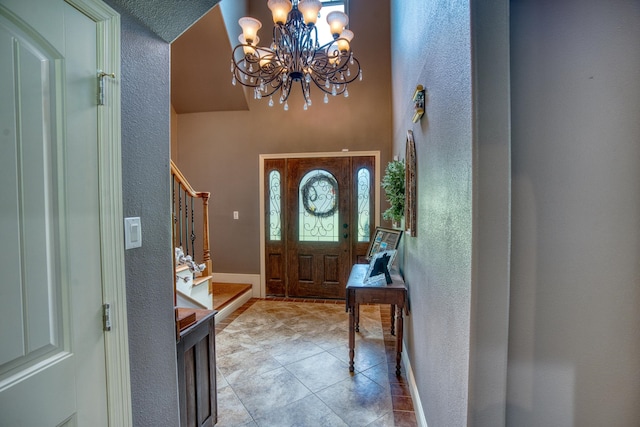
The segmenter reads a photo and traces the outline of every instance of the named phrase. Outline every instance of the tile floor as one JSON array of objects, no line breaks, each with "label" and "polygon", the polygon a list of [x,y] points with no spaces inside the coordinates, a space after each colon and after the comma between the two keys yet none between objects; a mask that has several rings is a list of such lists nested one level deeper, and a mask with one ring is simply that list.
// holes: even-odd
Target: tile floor
[{"label": "tile floor", "polygon": [[395,374],[395,337],[389,334],[389,306],[366,305],[360,308],[360,332],[356,334],[355,373],[350,373],[348,367],[348,316],[342,301],[320,301],[273,299],[252,299],[230,316],[216,325],[217,376],[218,390],[218,426],[276,427],[297,426],[303,427],[358,426],[417,426],[404,370],[399,378]]}]

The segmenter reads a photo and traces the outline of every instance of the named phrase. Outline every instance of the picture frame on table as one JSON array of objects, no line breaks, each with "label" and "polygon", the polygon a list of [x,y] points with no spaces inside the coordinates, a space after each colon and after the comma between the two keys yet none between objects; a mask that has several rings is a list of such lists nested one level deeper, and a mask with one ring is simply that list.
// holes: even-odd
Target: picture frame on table
[{"label": "picture frame on table", "polygon": [[366,258],[369,261],[378,253],[382,251],[393,250],[397,250],[403,233],[402,230],[380,227],[376,227],[373,237],[371,240],[367,253]]},{"label": "picture frame on table", "polygon": [[392,283],[390,272],[398,250],[386,250],[377,252],[371,259],[366,273],[364,277],[364,283],[370,285],[378,285],[383,286]]}]

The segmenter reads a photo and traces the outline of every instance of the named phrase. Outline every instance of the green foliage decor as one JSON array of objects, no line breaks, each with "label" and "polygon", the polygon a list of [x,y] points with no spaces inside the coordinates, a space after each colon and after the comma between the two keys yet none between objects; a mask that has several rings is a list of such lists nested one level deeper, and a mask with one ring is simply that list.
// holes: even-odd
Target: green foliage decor
[{"label": "green foliage decor", "polygon": [[405,199],[405,165],[404,160],[395,160],[388,163],[381,185],[385,192],[387,200],[391,206],[383,214],[383,219],[390,220],[399,224],[404,215]]}]

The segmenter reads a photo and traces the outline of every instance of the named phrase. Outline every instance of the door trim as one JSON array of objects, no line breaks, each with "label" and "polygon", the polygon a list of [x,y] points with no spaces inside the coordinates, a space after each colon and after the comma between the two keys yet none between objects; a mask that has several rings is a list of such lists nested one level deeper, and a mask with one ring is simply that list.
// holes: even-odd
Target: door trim
[{"label": "door trim", "polygon": [[380,216],[380,151],[342,151],[340,152],[322,152],[300,153],[260,154],[259,157],[259,169],[260,223],[260,298],[266,298],[266,277],[265,273],[266,269],[265,256],[265,223],[264,219],[265,215],[264,170],[264,159],[271,159],[306,158],[323,157],[350,157],[373,156],[375,160],[374,175],[374,191],[376,203],[374,205],[374,210],[375,226],[379,226]]},{"label": "door trim", "polygon": [[98,69],[115,74],[115,79],[105,79],[105,104],[98,107],[98,169],[100,216],[101,255],[103,302],[111,305],[112,330],[104,333],[107,387],[107,407],[110,426],[132,426],[131,395],[124,260],[124,244],[122,228],[123,209],[122,204],[121,144],[120,57],[120,15],[100,0],[64,0],[97,23],[97,59]]}]

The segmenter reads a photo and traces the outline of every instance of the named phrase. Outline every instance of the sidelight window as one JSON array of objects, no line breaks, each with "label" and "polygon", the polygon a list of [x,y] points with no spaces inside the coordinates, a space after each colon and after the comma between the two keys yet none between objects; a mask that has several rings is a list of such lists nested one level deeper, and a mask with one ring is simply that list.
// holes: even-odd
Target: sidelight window
[{"label": "sidelight window", "polygon": [[369,242],[370,238],[370,223],[371,217],[370,206],[371,174],[369,170],[365,168],[360,168],[357,173],[357,218],[358,242]]},{"label": "sidelight window", "polygon": [[274,170],[269,173],[268,177],[269,217],[269,240],[274,241],[280,241],[282,238],[281,209],[281,172]]}]

